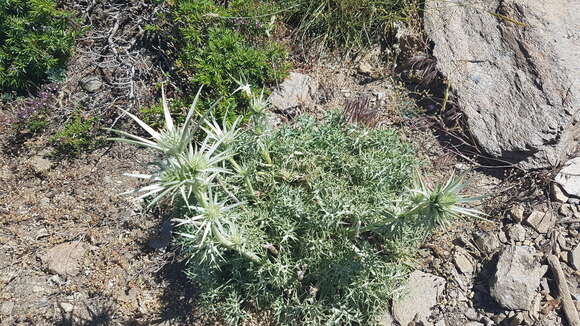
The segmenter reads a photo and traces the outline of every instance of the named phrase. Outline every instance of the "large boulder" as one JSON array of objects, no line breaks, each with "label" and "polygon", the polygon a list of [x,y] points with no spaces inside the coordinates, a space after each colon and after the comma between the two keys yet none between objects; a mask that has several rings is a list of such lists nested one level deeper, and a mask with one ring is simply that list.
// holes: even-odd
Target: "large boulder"
[{"label": "large boulder", "polygon": [[434,46],[433,53],[437,60],[437,68],[450,82],[452,94],[465,115],[467,126],[473,138],[483,150],[493,157],[513,163],[524,169],[542,168],[559,165],[575,151],[580,136],[580,38],[577,16],[580,11],[580,2],[573,0],[461,0],[451,1],[427,0],[425,4],[425,29]]}]

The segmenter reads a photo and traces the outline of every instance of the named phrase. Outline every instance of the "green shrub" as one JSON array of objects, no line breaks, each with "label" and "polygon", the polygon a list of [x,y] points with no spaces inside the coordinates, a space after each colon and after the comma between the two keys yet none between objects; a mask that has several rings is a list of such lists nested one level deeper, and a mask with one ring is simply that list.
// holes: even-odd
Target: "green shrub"
[{"label": "green shrub", "polygon": [[227,111],[233,116],[244,113],[243,109],[248,100],[240,93],[233,94],[238,85],[237,80],[267,87],[282,79],[287,71],[286,54],[282,47],[268,38],[270,15],[272,8],[262,1],[246,0],[231,0],[227,9],[211,0],[176,0],[171,12],[176,29],[171,38],[176,47],[175,66],[180,77],[188,82],[190,91],[204,85],[203,97],[207,102],[204,107],[221,98],[220,104],[216,109],[216,114],[221,116]]},{"label": "green shrub", "polygon": [[2,0],[0,4],[0,92],[16,91],[21,94],[31,87],[35,87],[62,72],[62,70],[74,44],[75,33],[70,27],[68,21],[70,16],[67,12],[57,9],[55,1],[51,0]]},{"label": "green shrub", "polygon": [[55,155],[66,157],[73,157],[78,155],[83,152],[92,150],[97,148],[103,144],[104,140],[97,134],[95,125],[99,120],[95,117],[87,117],[82,114],[80,110],[77,110],[68,122],[64,125],[60,131],[51,136],[50,141],[55,149]]},{"label": "green shrub", "polygon": [[392,30],[395,24],[403,22],[411,18],[413,14],[418,12],[420,1],[416,0],[278,0],[281,6],[287,9],[285,14],[289,23],[297,28],[298,34],[306,40],[317,40],[328,46],[351,48],[357,49],[383,39],[386,33]]},{"label": "green shrub", "polygon": [[[183,124],[175,126],[164,98],[165,127],[157,132],[129,113],[151,136],[149,140],[120,131],[114,131],[126,137],[119,140],[160,150],[162,157],[154,163],[160,169],[152,174],[128,174],[149,182],[136,192],[149,199],[149,206],[162,202],[173,204],[179,242],[188,257],[187,275],[201,288],[201,301],[206,310],[235,325],[252,311],[267,311],[282,325],[371,325],[389,299],[400,289],[409,270],[409,261],[420,240],[432,230],[461,215],[478,216],[478,211],[457,206],[469,200],[459,195],[463,185],[453,177],[444,186],[428,187],[413,172],[419,163],[411,146],[403,142],[394,130],[370,129],[346,123],[342,114],[335,111],[319,122],[309,117],[300,117],[296,123],[273,130],[264,127],[260,113],[265,105],[259,96],[249,92],[253,105],[252,125],[246,131],[238,128],[239,119],[232,124],[193,120],[196,101]],[[201,125],[205,139],[192,145],[197,127]]]}]

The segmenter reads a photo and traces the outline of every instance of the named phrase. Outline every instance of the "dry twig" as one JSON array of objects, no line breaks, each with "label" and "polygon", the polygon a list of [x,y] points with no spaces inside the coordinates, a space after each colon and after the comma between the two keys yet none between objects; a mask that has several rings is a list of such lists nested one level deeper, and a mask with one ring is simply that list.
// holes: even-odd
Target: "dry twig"
[{"label": "dry twig", "polygon": [[547,256],[548,263],[553,273],[555,282],[556,282],[558,289],[558,293],[561,298],[564,313],[568,321],[570,326],[580,326],[580,320],[575,306],[572,300],[568,285],[565,276],[558,258],[553,254]]}]

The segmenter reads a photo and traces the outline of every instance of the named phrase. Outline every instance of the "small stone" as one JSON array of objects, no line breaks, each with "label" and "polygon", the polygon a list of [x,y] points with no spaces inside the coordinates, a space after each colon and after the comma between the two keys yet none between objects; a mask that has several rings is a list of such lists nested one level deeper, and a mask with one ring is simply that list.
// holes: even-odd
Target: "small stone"
[{"label": "small stone", "polygon": [[497,235],[491,232],[478,232],[474,234],[474,239],[475,243],[479,250],[486,254],[490,255],[494,253],[501,245],[497,236]]},{"label": "small stone", "polygon": [[556,221],[555,215],[551,211],[545,212],[534,210],[528,217],[526,220],[526,224],[532,226],[537,232],[542,233],[546,233],[551,230],[551,228],[555,225]]},{"label": "small stone", "polygon": [[568,260],[569,253],[564,251],[562,251],[559,253],[559,257],[562,262],[568,263],[569,258]]},{"label": "small stone", "polygon": [[580,197],[580,156],[572,159],[565,163],[561,171],[556,175],[555,180],[569,196]]},{"label": "small stone", "polygon": [[551,185],[552,195],[552,197],[555,201],[565,203],[568,199],[568,197],[564,192],[561,187],[558,183],[553,182]]},{"label": "small stone", "polygon": [[526,232],[525,228],[520,224],[514,224],[507,227],[506,233],[509,240],[516,242],[522,242],[525,240]]},{"label": "small stone", "polygon": [[560,207],[559,212],[562,216],[569,217],[573,215],[574,215],[573,206],[572,204],[562,204]]},{"label": "small stone", "polygon": [[36,155],[29,159],[28,163],[29,163],[33,170],[37,173],[41,174],[47,172],[52,166],[52,162],[49,160],[43,157],[43,155]]},{"label": "small stone", "polygon": [[0,307],[0,314],[7,316],[11,315],[15,304],[13,301],[4,301]]},{"label": "small stone", "polygon": [[291,72],[278,88],[273,91],[269,98],[269,101],[273,110],[285,113],[304,107],[310,106],[314,104],[316,95],[318,91],[319,85],[318,81],[316,79],[304,74],[293,72]]},{"label": "small stone", "polygon": [[475,309],[471,308],[469,308],[465,313],[465,317],[470,320],[473,321],[479,321],[481,316],[480,315]]},{"label": "small stone", "polygon": [[0,179],[10,179],[12,178],[14,174],[12,172],[9,166],[5,165],[1,166],[0,167]]},{"label": "small stone", "polygon": [[547,294],[549,294],[550,290],[547,278],[543,277],[545,278],[542,278],[540,284],[542,293]]},{"label": "small stone", "polygon": [[56,246],[47,251],[45,255],[42,257],[42,261],[47,265],[47,269],[51,272],[62,276],[67,275],[73,276],[78,274],[79,270],[79,261],[83,256],[85,252],[84,244],[79,242],[69,242],[67,243],[63,243]]},{"label": "small stone", "polygon": [[69,313],[73,311],[74,307],[72,304],[65,302],[61,302],[59,305],[62,310],[66,313]]},{"label": "small stone", "polygon": [[481,323],[476,321],[469,321],[471,322],[467,322],[467,323],[463,325],[468,326],[483,326],[485,325]]},{"label": "small stone", "polygon": [[501,243],[507,243],[509,242],[504,232],[500,230],[498,233],[498,238]]},{"label": "small stone", "polygon": [[574,249],[574,250],[570,252],[569,256],[569,260],[571,264],[576,270],[580,270],[580,244],[578,244]]},{"label": "small stone", "polygon": [[508,326],[521,326],[524,320],[523,314],[516,314],[516,315],[510,318],[507,323]]},{"label": "small stone", "polygon": [[437,321],[434,325],[435,326],[446,326],[445,320],[443,319],[441,319]]},{"label": "small stone", "polygon": [[48,231],[45,227],[41,227],[36,233],[35,237],[36,239],[37,240],[41,238],[43,238],[49,235]]},{"label": "small stone", "polygon": [[524,217],[524,208],[520,205],[515,205],[517,206],[513,206],[510,211],[510,215],[512,219],[515,223],[520,223],[523,221]]},{"label": "small stone", "polygon": [[532,300],[540,283],[541,279],[547,270],[547,266],[541,265],[534,256],[536,251],[532,247],[516,246],[508,246],[501,254],[498,260],[496,272],[491,280],[490,287],[490,294],[496,301],[506,309],[515,310],[528,310],[532,308]]},{"label": "small stone", "polygon": [[474,271],[474,267],[472,262],[468,253],[463,250],[457,250],[455,253],[454,258],[454,262],[456,266],[461,273],[465,275],[472,275]]},{"label": "small stone", "polygon": [[84,78],[81,82],[81,87],[87,92],[92,93],[96,92],[101,88],[103,84],[99,77],[93,76],[88,76],[90,77]]},{"label": "small stone", "polygon": [[469,170],[469,166],[465,165],[467,164],[462,163],[458,163],[454,165],[457,170],[464,171]]},{"label": "small stone", "polygon": [[407,287],[408,293],[399,300],[394,300],[392,309],[393,317],[400,325],[407,325],[417,317],[417,321],[426,322],[431,313],[431,308],[437,304],[437,300],[445,287],[445,279],[437,276],[419,271],[415,271],[410,275]]},{"label": "small stone", "polygon": [[370,75],[372,74],[374,70],[371,64],[364,60],[360,62],[358,66],[358,72],[364,74]]}]

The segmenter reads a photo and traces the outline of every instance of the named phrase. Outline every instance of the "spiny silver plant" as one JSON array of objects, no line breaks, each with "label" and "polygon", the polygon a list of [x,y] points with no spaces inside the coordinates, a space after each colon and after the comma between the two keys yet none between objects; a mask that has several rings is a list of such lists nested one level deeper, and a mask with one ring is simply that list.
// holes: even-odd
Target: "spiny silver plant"
[{"label": "spiny silver plant", "polygon": [[467,203],[476,201],[481,199],[481,197],[468,197],[461,193],[467,184],[461,178],[452,173],[444,185],[436,185],[432,187],[428,186],[420,174],[416,172],[413,182],[413,186],[410,190],[412,195],[411,200],[413,207],[406,213],[412,215],[417,215],[423,222],[430,223],[436,226],[448,226],[451,221],[462,216],[480,218],[485,214],[477,209],[462,206]]},{"label": "spiny silver plant", "polygon": [[107,128],[107,130],[111,131],[125,137],[111,138],[113,140],[151,148],[166,154],[171,155],[180,153],[185,150],[192,140],[193,134],[195,128],[191,128],[191,123],[193,122],[194,110],[199,100],[199,97],[202,89],[200,88],[193,102],[183,125],[179,127],[175,126],[169,110],[169,105],[166,97],[164,88],[162,86],[162,103],[165,121],[165,128],[157,132],[136,116],[122,109],[122,111],[141,126],[153,139],[151,140],[119,130]]},{"label": "spiny silver plant", "polygon": [[[162,87],[162,103],[165,120],[164,129],[156,131],[134,115],[126,111],[123,111],[151,136],[152,140],[118,130],[110,130],[126,138],[111,138],[121,142],[139,145],[161,151],[162,157],[155,164],[158,168],[156,172],[151,174],[138,173],[125,175],[148,181],[148,185],[127,193],[140,193],[139,199],[153,197],[147,206],[151,207],[167,197],[172,202],[178,197],[184,204],[184,208],[191,213],[192,217],[178,218],[174,220],[181,225],[186,224],[192,227],[192,233],[179,233],[185,237],[198,241],[196,247],[200,250],[208,249],[203,255],[215,263],[219,251],[208,246],[209,239],[228,249],[237,251],[243,256],[257,263],[261,260],[257,255],[246,250],[243,234],[234,222],[231,211],[242,203],[228,205],[227,200],[220,201],[215,193],[214,188],[223,186],[215,180],[221,175],[239,173],[242,169],[235,161],[231,145],[240,133],[239,124],[242,119],[236,119],[231,125],[224,119],[220,125],[214,118],[208,119],[202,117],[194,123],[195,108],[199,100],[200,88],[191,106],[183,125],[177,127],[172,119],[164,89]],[[193,143],[193,136],[199,126],[205,133],[205,138],[199,143]],[[227,168],[227,162],[233,166],[234,170]]]}]

